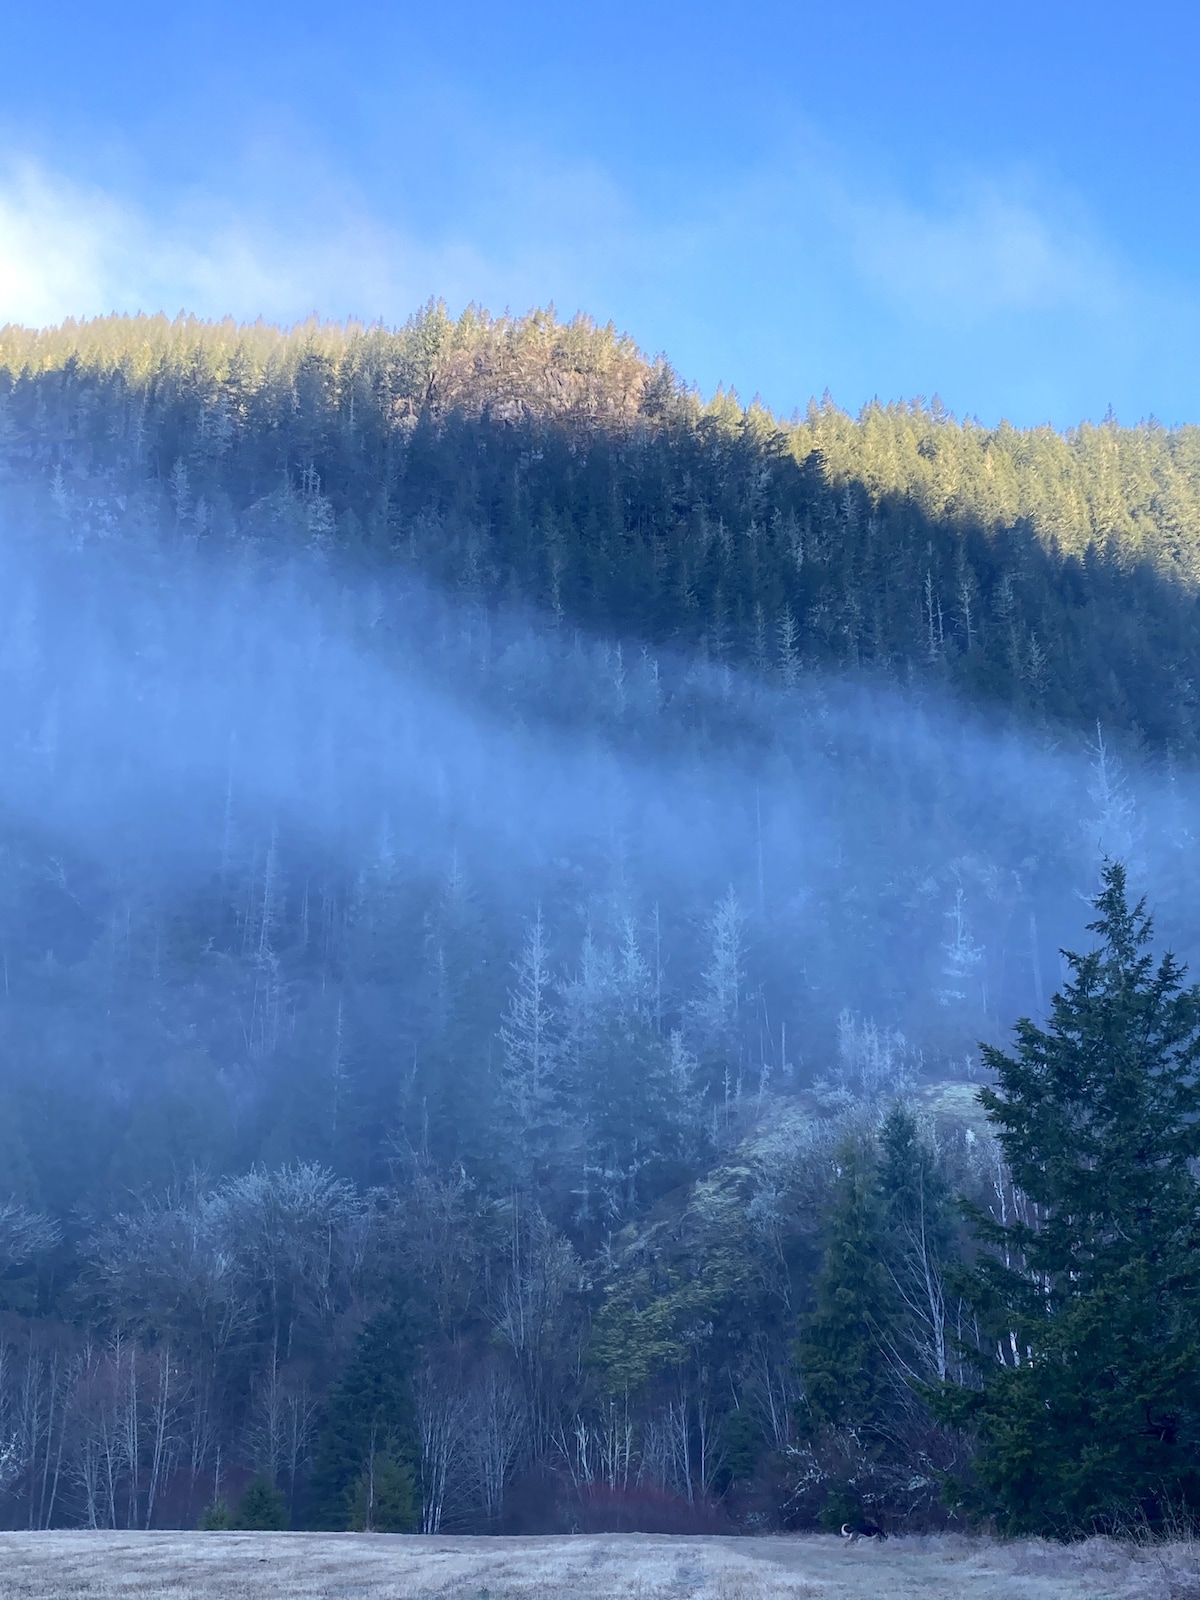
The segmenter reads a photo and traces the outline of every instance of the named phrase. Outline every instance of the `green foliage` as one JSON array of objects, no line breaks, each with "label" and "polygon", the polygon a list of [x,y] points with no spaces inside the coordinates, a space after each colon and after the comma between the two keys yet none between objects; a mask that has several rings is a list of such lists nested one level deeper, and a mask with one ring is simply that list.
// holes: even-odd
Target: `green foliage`
[{"label": "green foliage", "polygon": [[948,1248],[950,1228],[949,1190],[939,1166],[937,1152],[925,1137],[913,1113],[905,1105],[897,1104],[889,1112],[879,1132],[878,1186],[884,1227],[895,1240],[904,1241],[924,1231],[935,1239],[943,1255]]},{"label": "green foliage", "polygon": [[724,1452],[724,1476],[730,1484],[744,1483],[753,1478],[763,1451],[764,1441],[761,1420],[748,1405],[742,1405],[727,1414],[722,1429],[722,1444]]},{"label": "green foliage", "polygon": [[1194,1514],[1200,1503],[1200,1198],[1193,1167],[1200,1154],[1200,987],[1184,987],[1182,971],[1169,954],[1156,964],[1149,951],[1153,928],[1142,904],[1129,908],[1123,867],[1111,865],[1096,903],[1098,947],[1087,955],[1069,955],[1073,978],[1055,998],[1048,1028],[1018,1023],[1014,1052],[986,1051],[999,1086],[982,1094],[1021,1199],[1018,1215],[1007,1225],[977,1213],[974,1225],[987,1250],[969,1280],[969,1292],[997,1360],[984,1360],[981,1389],[948,1390],[944,1412],[974,1429],[979,1441],[975,1503],[1013,1530],[1072,1534],[1139,1521],[1162,1525],[1175,1508]]},{"label": "green foliage", "polygon": [[240,1531],[281,1531],[288,1526],[288,1511],[283,1493],[264,1475],[258,1475],[249,1483],[240,1500],[231,1526]]},{"label": "green foliage", "polygon": [[805,1388],[805,1411],[811,1428],[860,1428],[877,1422],[887,1413],[894,1384],[885,1353],[896,1310],[894,1293],[884,1259],[883,1221],[877,1190],[874,1153],[862,1140],[854,1139],[843,1145],[828,1219],[824,1257],[814,1283],[815,1307],[804,1323],[796,1350]]},{"label": "green foliage", "polygon": [[364,1327],[345,1375],[330,1396],[316,1448],[311,1485],[314,1526],[333,1530],[353,1527],[360,1491],[364,1519],[369,1498],[362,1486],[374,1463],[377,1504],[390,1507],[386,1514],[403,1520],[405,1504],[411,1505],[412,1486],[419,1457],[413,1417],[411,1375],[414,1345],[412,1333],[399,1313],[387,1311]]},{"label": "green foliage", "polygon": [[291,330],[139,317],[0,331],[0,468],[97,505],[97,487],[203,533],[248,532],[404,558],[484,600],[514,593],[585,625],[687,647],[791,680],[802,663],[924,673],[1030,716],[1129,730],[1159,748],[1200,750],[1192,683],[1200,678],[1200,623],[1190,599],[1200,578],[1200,428],[1085,426],[1068,434],[955,421],[939,405],[871,405],[856,419],[825,403],[789,426],[725,393],[707,404],[610,328],[539,312],[516,320],[469,312],[456,321],[432,304],[398,330],[309,322]]},{"label": "green foliage", "polygon": [[368,1460],[357,1480],[350,1506],[350,1530],[385,1533],[401,1533],[413,1531],[417,1523],[417,1507],[413,1474],[409,1467],[388,1454],[377,1454]]},{"label": "green foliage", "polygon": [[648,1227],[643,1234],[628,1228],[608,1253],[609,1270],[602,1285],[603,1299],[593,1321],[588,1357],[609,1395],[646,1393],[657,1380],[697,1363],[705,1365],[747,1347],[763,1315],[763,1281],[754,1252],[752,1226],[746,1213],[746,1173],[735,1166],[717,1171],[694,1185],[680,1216]]},{"label": "green foliage", "polygon": [[201,1531],[219,1532],[232,1530],[235,1525],[234,1515],[227,1501],[222,1497],[218,1497],[206,1508],[201,1517],[199,1527]]},{"label": "green foliage", "polygon": [[819,1517],[820,1525],[829,1533],[838,1533],[844,1524],[854,1522],[864,1515],[864,1506],[862,1498],[852,1485],[838,1482],[831,1487]]}]

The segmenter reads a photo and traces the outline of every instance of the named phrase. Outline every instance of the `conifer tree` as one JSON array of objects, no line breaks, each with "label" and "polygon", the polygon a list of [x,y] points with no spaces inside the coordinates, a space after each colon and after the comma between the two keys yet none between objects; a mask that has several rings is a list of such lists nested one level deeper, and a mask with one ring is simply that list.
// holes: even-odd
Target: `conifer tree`
[{"label": "conifer tree", "polygon": [[359,1476],[352,1496],[349,1525],[353,1531],[388,1533],[409,1532],[416,1526],[417,1514],[414,1479],[410,1468],[390,1454],[372,1450]]},{"label": "conifer tree", "polygon": [[347,1372],[331,1396],[317,1447],[312,1480],[313,1520],[317,1526],[334,1530],[355,1526],[400,1532],[397,1523],[411,1526],[416,1515],[407,1516],[404,1507],[412,1508],[412,1487],[417,1449],[411,1392],[412,1336],[396,1312],[385,1312],[364,1328]]},{"label": "conifer tree", "polygon": [[1200,986],[1184,987],[1183,970],[1169,953],[1155,963],[1144,902],[1129,908],[1123,866],[1109,864],[1091,928],[1099,946],[1087,955],[1067,954],[1073,977],[1055,997],[1047,1029],[1022,1020],[1011,1054],[991,1047],[983,1053],[998,1082],[981,1096],[1025,1207],[1007,1224],[977,1213],[974,1225],[986,1249],[966,1287],[991,1345],[982,1352],[981,1387],[946,1390],[945,1415],[971,1427],[978,1437],[977,1490],[966,1497],[1014,1531],[1042,1530],[1064,1536],[1141,1521],[1160,1526],[1170,1514],[1200,1510],[1200,1197],[1193,1165],[1200,1156]]},{"label": "conifer tree", "polygon": [[[249,1483],[240,1501],[232,1524],[237,1530],[252,1531],[281,1531],[287,1527],[288,1519],[286,1501],[281,1491],[264,1475],[258,1475]],[[206,1522],[206,1527],[220,1526],[220,1523]]]},{"label": "conifer tree", "polygon": [[218,1497],[203,1512],[198,1525],[201,1531],[218,1532],[230,1531],[234,1525],[234,1514],[225,1498]]},{"label": "conifer tree", "polygon": [[828,1223],[824,1257],[814,1283],[815,1308],[807,1318],[797,1348],[811,1427],[867,1427],[884,1416],[893,1384],[885,1350],[893,1312],[893,1297],[883,1253],[883,1222],[879,1204],[873,1151],[860,1139],[843,1145]]}]

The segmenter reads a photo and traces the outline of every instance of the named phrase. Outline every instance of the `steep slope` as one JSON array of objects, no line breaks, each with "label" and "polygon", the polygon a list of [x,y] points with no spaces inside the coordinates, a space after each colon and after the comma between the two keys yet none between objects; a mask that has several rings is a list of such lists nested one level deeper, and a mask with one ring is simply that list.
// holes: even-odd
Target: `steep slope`
[{"label": "steep slope", "polygon": [[788,424],[722,393],[707,404],[611,329],[543,314],[495,320],[474,311],[455,321],[431,306],[400,330],[309,324],[292,329],[119,317],[43,331],[0,331],[0,462],[10,477],[52,482],[63,501],[103,519],[106,501],[143,503],[206,536],[298,522],[307,538],[386,558],[400,556],[481,599],[521,596],[570,621],[633,639],[672,644],[791,680],[804,665],[864,668],[902,680],[926,676],[1027,717],[1122,731],[1156,749],[1192,753],[1200,744],[1200,625],[1194,596],[1200,571],[1200,430],[1102,424],[1068,434],[955,421],[934,404],[872,406],[853,420],[827,402]]}]

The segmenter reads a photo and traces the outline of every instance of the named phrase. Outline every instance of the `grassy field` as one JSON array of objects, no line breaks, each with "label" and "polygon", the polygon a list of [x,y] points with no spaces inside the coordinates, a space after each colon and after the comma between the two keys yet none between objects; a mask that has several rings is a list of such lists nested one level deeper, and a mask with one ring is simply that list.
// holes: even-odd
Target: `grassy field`
[{"label": "grassy field", "polygon": [[1067,1549],[1032,1541],[1007,1543],[952,1537],[895,1539],[880,1547],[815,1536],[742,1539],[614,1535],[526,1538],[408,1537],[356,1535],[53,1532],[0,1534],[0,1596],[7,1600],[293,1600],[569,1600],[1014,1600],[1200,1600],[1200,1552],[1182,1545],[1140,1551],[1098,1541]]}]

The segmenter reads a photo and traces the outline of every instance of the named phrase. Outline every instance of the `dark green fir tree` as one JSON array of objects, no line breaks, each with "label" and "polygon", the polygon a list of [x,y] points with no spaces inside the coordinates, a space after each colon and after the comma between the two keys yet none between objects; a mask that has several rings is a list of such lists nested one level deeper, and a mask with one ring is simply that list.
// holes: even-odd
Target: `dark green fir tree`
[{"label": "dark green fir tree", "polygon": [[350,1509],[350,1527],[355,1531],[387,1533],[411,1532],[417,1523],[417,1509],[413,1474],[408,1465],[388,1453],[372,1450],[354,1488]]},{"label": "dark green fir tree", "polygon": [[887,1411],[887,1397],[894,1384],[885,1351],[894,1308],[892,1288],[883,1253],[883,1229],[873,1151],[860,1139],[843,1145],[827,1225],[824,1257],[814,1283],[814,1309],[805,1321],[797,1347],[805,1394],[804,1414],[810,1429],[868,1427]]},{"label": "dark green fir tree", "polygon": [[1073,976],[1055,999],[1047,1028],[1021,1021],[1013,1051],[985,1050],[997,1087],[981,1094],[1021,1200],[1016,1218],[1006,1224],[976,1213],[975,1226],[985,1248],[966,1285],[984,1333],[981,1387],[946,1389],[944,1413],[973,1430],[978,1442],[975,1488],[965,1498],[1012,1531],[1041,1531],[1062,1536],[1137,1524],[1161,1527],[1172,1515],[1200,1512],[1200,1200],[1194,1166],[1200,1155],[1200,987],[1184,987],[1184,971],[1169,954],[1156,961],[1151,953],[1152,925],[1142,903],[1129,908],[1123,867],[1109,865],[1091,925],[1099,946],[1086,956],[1067,955]]},{"label": "dark green fir tree", "polygon": [[413,1489],[418,1452],[411,1394],[413,1336],[401,1315],[389,1310],[365,1326],[345,1375],[331,1395],[317,1444],[312,1481],[312,1520],[317,1527],[334,1530],[357,1527],[385,1531],[403,1531],[416,1525]]},{"label": "dark green fir tree", "polygon": [[[283,1493],[264,1475],[260,1474],[250,1481],[239,1502],[232,1526],[240,1531],[281,1531],[288,1526],[287,1506]],[[212,1522],[205,1525],[212,1528]]]}]

